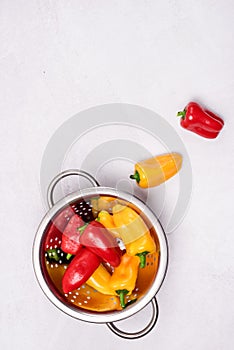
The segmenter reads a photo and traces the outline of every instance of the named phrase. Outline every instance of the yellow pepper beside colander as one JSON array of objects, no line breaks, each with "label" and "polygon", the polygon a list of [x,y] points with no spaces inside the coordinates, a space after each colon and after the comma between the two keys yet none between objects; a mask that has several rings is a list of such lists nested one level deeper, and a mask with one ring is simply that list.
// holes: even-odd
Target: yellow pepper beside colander
[{"label": "yellow pepper beside colander", "polygon": [[182,156],[177,153],[169,153],[147,159],[142,161],[135,164],[135,171],[134,175],[130,175],[130,179],[135,179],[138,185],[143,188],[147,188],[157,186],[169,179],[177,173],[180,169],[182,165]]}]

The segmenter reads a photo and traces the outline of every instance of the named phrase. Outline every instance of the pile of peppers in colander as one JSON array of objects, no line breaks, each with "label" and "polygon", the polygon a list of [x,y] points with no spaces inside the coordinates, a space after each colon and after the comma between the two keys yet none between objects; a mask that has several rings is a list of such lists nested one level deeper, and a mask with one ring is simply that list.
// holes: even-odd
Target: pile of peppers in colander
[{"label": "pile of peppers in colander", "polygon": [[[57,239],[56,248],[51,246],[45,251],[56,260],[58,260],[57,251],[60,249],[67,254],[65,259],[69,264],[62,278],[62,287],[65,294],[73,291],[85,283],[92,287],[102,294],[119,296],[121,308],[124,308],[135,300],[128,301],[126,305],[125,298],[126,295],[131,295],[135,287],[139,268],[144,268],[146,263],[146,255],[156,252],[156,245],[147,226],[141,217],[136,211],[129,207],[118,203],[109,197],[101,197],[93,200],[93,206],[97,208],[97,218],[85,223],[82,218],[71,208],[67,209],[67,219],[66,224],[60,220],[64,215],[58,215],[51,227],[46,238],[47,243],[52,241],[54,236],[58,236],[60,230],[61,239]],[[107,202],[112,200],[112,215],[106,210],[98,210],[99,202],[104,198]],[[121,250],[118,244],[118,239],[121,239],[125,249]],[[45,246],[48,248],[49,244]]]}]

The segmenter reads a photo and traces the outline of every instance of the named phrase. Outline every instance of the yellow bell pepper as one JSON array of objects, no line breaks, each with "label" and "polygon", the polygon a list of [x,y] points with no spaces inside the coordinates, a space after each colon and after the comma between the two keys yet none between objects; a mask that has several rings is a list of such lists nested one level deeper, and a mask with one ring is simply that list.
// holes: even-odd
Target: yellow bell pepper
[{"label": "yellow bell pepper", "polygon": [[143,188],[147,188],[157,186],[161,184],[176,174],[180,169],[182,165],[182,156],[177,153],[170,153],[164,154],[159,156],[153,157],[135,164],[135,174],[130,176],[131,179],[135,179],[138,185]]},{"label": "yellow bell pepper", "polygon": [[146,257],[147,254],[152,253],[156,251],[156,245],[154,240],[151,235],[147,226],[144,221],[138,213],[133,209],[129,207],[120,205],[113,206],[113,220],[124,243],[128,254],[133,256],[136,255],[140,258],[140,266],[141,268],[145,267]]},{"label": "yellow bell pepper", "polygon": [[99,222],[106,228],[113,233],[115,237],[120,237],[120,236],[116,227],[115,226],[113,219],[113,216],[108,212],[104,210],[103,210],[98,213],[98,216],[96,220]]},{"label": "yellow bell pepper", "polygon": [[[120,299],[120,303],[122,308],[126,307],[125,299],[125,295],[130,295],[135,287],[137,277],[138,273],[139,260],[136,256],[132,256],[125,254],[121,257],[121,261],[118,267],[115,268],[112,276],[101,263],[92,275],[85,283],[90,286],[99,292],[106,295],[118,295]],[[127,304],[132,302],[132,301]]]},{"label": "yellow bell pepper", "polygon": [[139,259],[135,256],[131,256],[127,254],[124,254],[121,259],[120,265],[114,269],[114,271],[110,279],[110,288],[114,290],[117,295],[119,295],[120,301],[122,308],[125,308],[130,302],[126,305],[125,300],[125,295],[130,295],[135,287],[138,273]]},{"label": "yellow bell pepper", "polygon": [[107,196],[96,196],[98,197],[93,197],[91,200],[92,210],[93,208],[93,213],[97,214],[99,212],[103,210],[107,211],[111,210],[112,207],[116,204],[117,204],[117,200],[115,197]]},{"label": "yellow bell pepper", "polygon": [[147,233],[135,241],[131,243],[126,245],[126,251],[127,251],[129,255],[135,255],[139,257],[140,259],[140,268],[144,268],[146,263],[146,255],[152,253],[156,252],[156,245],[149,231]]},{"label": "yellow bell pepper", "polygon": [[103,294],[110,295],[115,295],[115,294],[114,290],[110,287],[110,281],[111,275],[107,270],[101,263],[99,266],[92,275],[86,282],[86,284],[87,284],[99,292]]}]

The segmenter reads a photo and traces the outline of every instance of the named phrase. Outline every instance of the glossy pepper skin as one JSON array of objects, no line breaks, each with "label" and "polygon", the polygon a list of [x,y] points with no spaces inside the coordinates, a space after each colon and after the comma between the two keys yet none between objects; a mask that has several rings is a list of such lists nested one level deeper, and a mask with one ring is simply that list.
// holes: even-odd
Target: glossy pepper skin
[{"label": "glossy pepper skin", "polygon": [[80,233],[80,243],[102,259],[104,261],[110,264],[111,266],[116,267],[119,265],[121,256],[119,251],[117,242],[113,235],[100,223],[96,221],[93,221],[88,224],[86,224],[82,227],[78,229]]},{"label": "glossy pepper skin", "polygon": [[112,232],[115,237],[120,237],[120,236],[116,227],[113,220],[113,216],[107,211],[104,210],[100,211],[96,220],[104,226],[105,226],[105,228]]},{"label": "glossy pepper skin", "polygon": [[184,128],[197,134],[201,136],[209,139],[213,139],[217,137],[222,129],[224,125],[224,121],[218,116],[208,110],[202,108],[198,103],[194,102],[190,102],[183,111],[177,113],[177,116],[181,117],[180,121],[180,125]]},{"label": "glossy pepper skin", "polygon": [[136,213],[136,211],[129,207],[120,205],[113,206],[113,219],[116,226],[125,245],[127,253],[132,256],[137,255],[140,260],[140,266],[141,268],[145,267],[146,255],[152,253],[156,251],[156,245],[154,240],[151,235],[147,226],[144,221],[139,214]]},{"label": "glossy pepper skin", "polygon": [[110,283],[111,275],[107,270],[101,263],[99,266],[91,276],[86,282],[86,284],[87,284],[99,292],[106,295],[115,295],[115,294],[114,290],[110,287]]},{"label": "glossy pepper skin", "polygon": [[145,188],[154,187],[160,185],[173,176],[181,169],[182,163],[182,156],[177,153],[168,153],[170,154],[165,154],[150,158],[142,161],[135,164],[135,171],[134,175],[130,175],[130,179],[135,179],[137,183],[141,188]]},{"label": "glossy pepper skin", "polygon": [[93,253],[89,250],[83,247],[77,254],[68,266],[63,277],[62,282],[62,286],[64,293],[68,293],[78,288],[87,281],[94,272],[98,267],[100,263],[100,260],[97,255]]},{"label": "glossy pepper skin", "polygon": [[63,251],[69,254],[74,255],[80,250],[82,246],[80,242],[80,236],[79,232],[77,228],[81,227],[84,223],[81,217],[75,214],[71,219],[67,225],[62,235],[62,243],[61,247]]},{"label": "glossy pepper skin", "polygon": [[137,257],[124,254],[121,259],[120,265],[114,269],[112,276],[101,263],[92,275],[85,283],[95,289],[99,292],[106,295],[118,295],[120,299],[121,307],[123,308],[126,306],[125,301],[125,295],[130,295],[135,287],[136,281],[138,274],[139,259]]},{"label": "glossy pepper skin", "polygon": [[68,207],[61,212],[52,220],[48,230],[46,236],[44,243],[44,250],[53,249],[59,248],[61,246],[62,238],[62,234],[69,221],[75,213],[71,207]]},{"label": "glossy pepper skin", "polygon": [[91,199],[92,209],[94,216],[97,217],[98,213],[103,210],[108,211],[108,212],[112,210],[112,208],[116,203],[117,205],[117,201],[115,197],[107,196],[99,196]]},{"label": "glossy pepper skin", "polygon": [[131,256],[127,254],[124,254],[121,259],[121,261],[120,265],[116,268],[115,269],[110,279],[110,281],[109,285],[118,296],[119,294],[121,307],[123,308],[127,307],[126,306],[125,299],[125,295],[130,295],[135,287],[138,273],[139,259],[135,256]]}]

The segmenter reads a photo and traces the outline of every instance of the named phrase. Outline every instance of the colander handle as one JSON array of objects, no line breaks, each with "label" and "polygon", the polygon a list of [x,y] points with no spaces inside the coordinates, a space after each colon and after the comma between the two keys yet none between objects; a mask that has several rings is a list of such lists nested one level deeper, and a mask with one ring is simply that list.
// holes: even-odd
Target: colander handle
[{"label": "colander handle", "polygon": [[143,329],[139,331],[131,333],[129,333],[119,329],[113,322],[107,323],[107,325],[112,332],[121,337],[127,339],[135,339],[140,338],[146,335],[152,330],[156,323],[158,318],[159,311],[157,301],[155,297],[153,297],[151,301],[152,309],[152,316],[150,321],[147,326]]},{"label": "colander handle", "polygon": [[52,208],[53,207],[55,203],[54,198],[54,190],[59,181],[66,177],[75,175],[83,177],[90,181],[90,182],[94,187],[98,187],[99,185],[95,178],[93,176],[86,172],[82,170],[74,169],[70,169],[65,171],[64,171],[57,175],[51,182],[48,188],[47,193],[47,201],[49,208]]}]

